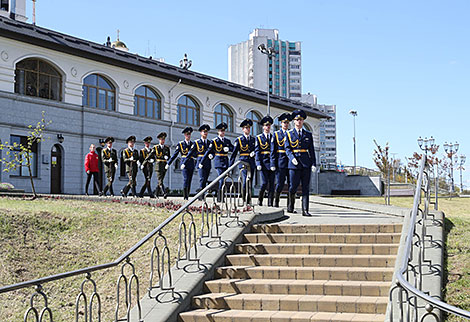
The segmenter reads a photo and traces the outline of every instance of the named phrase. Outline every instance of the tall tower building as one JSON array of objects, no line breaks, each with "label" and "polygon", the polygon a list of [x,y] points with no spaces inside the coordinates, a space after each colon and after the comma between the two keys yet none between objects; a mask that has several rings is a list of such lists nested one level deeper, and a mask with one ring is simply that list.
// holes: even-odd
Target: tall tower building
[{"label": "tall tower building", "polygon": [[[301,42],[296,42],[284,41],[279,39],[279,31],[276,29],[255,29],[249,36],[249,40],[244,42],[229,46],[228,53],[228,69],[229,81],[261,90],[267,91],[269,81],[269,90],[271,94],[292,99],[300,100],[302,95],[301,68]],[[267,55],[262,53],[257,49],[260,44],[273,48],[274,52],[272,59],[268,59]]]}]

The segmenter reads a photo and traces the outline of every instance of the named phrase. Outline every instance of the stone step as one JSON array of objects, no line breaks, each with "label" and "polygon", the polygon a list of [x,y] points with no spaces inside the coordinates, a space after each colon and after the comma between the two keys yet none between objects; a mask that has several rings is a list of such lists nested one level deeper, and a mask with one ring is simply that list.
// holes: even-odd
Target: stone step
[{"label": "stone step", "polygon": [[209,292],[215,293],[266,294],[289,295],[326,295],[349,296],[387,296],[390,288],[391,282],[369,281],[341,281],[319,280],[303,280],[281,279],[218,279],[205,282],[205,289]]},{"label": "stone step", "polygon": [[308,255],[280,254],[261,254],[257,255],[243,254],[234,254],[232,255],[226,255],[226,261],[227,265],[240,266],[284,266],[307,267],[394,267],[396,256],[394,255],[328,255],[322,254]]},{"label": "stone step", "polygon": [[396,255],[398,250],[398,245],[390,244],[335,244],[331,243],[323,244],[290,244],[286,243],[268,244],[257,244],[252,243],[248,244],[237,244],[235,247],[235,252],[239,254],[320,254],[365,255]]},{"label": "stone step", "polygon": [[247,243],[355,243],[353,244],[362,243],[395,244],[399,243],[401,237],[401,233],[346,233],[342,234],[320,233],[251,233],[244,235],[244,242]]},{"label": "stone step", "polygon": [[241,279],[286,279],[309,280],[339,280],[362,281],[391,281],[393,276],[394,268],[376,267],[302,267],[280,266],[225,266],[216,269],[216,278]]},{"label": "stone step", "polygon": [[307,312],[285,311],[271,311],[265,310],[261,311],[251,310],[216,310],[196,309],[196,310],[185,312],[180,314],[181,321],[186,322],[225,322],[229,321],[238,322],[310,322],[352,322],[383,322],[385,319],[385,315],[381,314],[342,313],[324,312]]},{"label": "stone step", "polygon": [[346,225],[342,224],[336,225],[327,224],[311,225],[285,224],[259,224],[252,226],[251,232],[256,233],[401,233],[402,228],[402,224],[352,224]]},{"label": "stone step", "polygon": [[387,297],[359,296],[297,295],[259,294],[210,293],[193,297],[193,308],[211,309],[253,310],[315,312],[359,313],[378,314],[384,314],[386,310],[388,299]]}]

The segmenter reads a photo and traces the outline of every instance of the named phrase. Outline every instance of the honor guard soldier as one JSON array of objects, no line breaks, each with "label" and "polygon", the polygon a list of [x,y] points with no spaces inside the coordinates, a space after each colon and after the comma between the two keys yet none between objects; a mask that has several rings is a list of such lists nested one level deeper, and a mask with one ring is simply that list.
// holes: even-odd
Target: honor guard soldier
[{"label": "honor guard soldier", "polygon": [[286,145],[287,133],[291,119],[291,113],[283,113],[277,118],[281,125],[281,129],[275,132],[272,138],[271,147],[271,170],[275,171],[276,185],[275,190],[274,207],[279,207],[280,197],[282,191],[286,180],[288,177],[288,169],[289,159],[287,156],[285,146]]},{"label": "honor guard soldier", "polygon": [[[214,166],[219,176],[228,169],[229,165],[228,152],[232,152],[235,148],[229,139],[225,139],[225,132],[228,126],[225,122],[221,122],[223,123],[218,124],[216,128],[218,131],[218,136],[212,140],[206,153],[203,160],[204,161],[207,159],[214,159]],[[222,201],[222,189],[224,180],[222,178],[219,182],[217,197],[218,202]]]},{"label": "honor guard soldier", "polygon": [[[238,153],[240,154],[239,160],[247,163],[247,166],[240,164],[239,167],[242,177],[242,197],[244,201],[246,200],[247,204],[251,204],[251,200],[252,186],[254,178],[255,163],[254,159],[255,153],[255,138],[250,135],[250,131],[253,124],[252,120],[248,119],[243,120],[240,125],[243,131],[243,135],[237,138],[234,142],[234,150],[230,158],[230,165],[233,164]],[[248,187],[246,186],[247,174],[248,169],[250,172],[250,184]],[[249,192],[247,196],[247,191]]]},{"label": "honor guard soldier", "polygon": [[157,198],[161,193],[166,200],[168,192],[165,188],[164,184],[164,180],[167,170],[166,166],[168,161],[170,157],[170,148],[164,144],[167,136],[166,132],[161,132],[157,137],[159,140],[159,144],[154,146],[155,164],[155,169],[157,177],[158,183],[154,194]]},{"label": "honor guard soldier", "polygon": [[302,128],[304,121],[307,117],[306,113],[301,110],[297,110],[292,113],[292,118],[294,121],[294,128],[287,132],[286,152],[289,159],[288,169],[289,167],[290,184],[289,188],[287,212],[294,213],[295,199],[296,191],[301,181],[302,184],[302,216],[311,216],[308,210],[309,206],[309,191],[311,174],[312,170],[316,172],[316,161],[312,133]]},{"label": "honor guard soldier", "polygon": [[150,147],[151,141],[154,139],[150,136],[147,136],[144,140],[144,148],[140,150],[140,155],[139,159],[140,163],[140,167],[143,173],[145,178],[145,182],[140,191],[139,196],[142,198],[144,195],[146,188],[150,197],[154,199],[154,196],[151,187],[151,178],[152,178],[155,159],[155,151]]},{"label": "honor guard soldier", "polygon": [[136,188],[136,179],[138,167],[137,166],[137,161],[139,161],[139,153],[134,147],[136,139],[135,136],[131,136],[127,138],[126,143],[129,144],[127,148],[123,150],[122,154],[126,169],[129,180],[128,184],[121,190],[121,196],[126,197],[130,189],[131,189],[133,197],[137,197]]},{"label": "honor guard soldier", "polygon": [[270,156],[271,152],[271,142],[272,140],[270,131],[273,120],[270,116],[266,116],[261,119],[262,120],[258,123],[263,126],[263,133],[259,134],[256,138],[255,149],[255,160],[257,171],[261,171],[261,176],[262,182],[259,193],[258,201],[258,205],[262,207],[265,192],[268,191],[268,206],[273,206],[274,194],[274,171],[271,170],[271,160]]},{"label": "honor guard soldier", "polygon": [[118,161],[117,154],[116,150],[112,148],[114,140],[113,136],[105,138],[106,148],[102,149],[101,154],[101,159],[103,163],[104,169],[107,179],[107,184],[103,190],[103,195],[106,195],[107,191],[109,190],[111,196],[114,196],[113,185],[116,170],[118,166]]},{"label": "honor guard soldier", "polygon": [[190,157],[196,158],[196,165],[198,169],[199,179],[199,187],[197,191],[201,191],[207,184],[210,173],[211,167],[211,159],[204,159],[204,156],[207,151],[209,147],[209,141],[207,138],[210,127],[208,124],[204,124],[199,127],[199,131],[201,135],[201,138],[195,141],[193,146],[189,153]]},{"label": "honor guard soldier", "polygon": [[179,153],[181,153],[181,168],[183,175],[183,196],[184,200],[188,200],[190,192],[192,178],[195,166],[193,157],[189,155],[189,152],[192,148],[194,144],[191,140],[191,134],[194,130],[190,127],[186,127],[182,132],[186,139],[178,143],[176,150],[170,159],[166,167],[167,170],[174,160],[175,160]]}]

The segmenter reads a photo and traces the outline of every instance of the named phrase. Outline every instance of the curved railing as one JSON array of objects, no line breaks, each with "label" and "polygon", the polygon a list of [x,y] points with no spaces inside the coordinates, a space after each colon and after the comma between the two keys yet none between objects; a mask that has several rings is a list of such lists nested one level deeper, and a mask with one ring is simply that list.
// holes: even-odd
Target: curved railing
[{"label": "curved railing", "polygon": [[[142,321],[140,301],[140,283],[131,256],[144,245],[152,243],[150,255],[150,274],[148,290],[149,297],[156,298],[155,291],[175,293],[171,272],[171,252],[163,229],[169,224],[180,217],[176,263],[177,270],[181,261],[196,262],[199,268],[198,245],[202,245],[202,238],[210,238],[220,240],[219,227],[222,217],[231,218],[238,223],[239,208],[246,210],[254,207],[251,203],[251,192],[249,183],[252,179],[249,170],[250,164],[241,161],[237,161],[185,204],[118,258],[111,262],[49,276],[11,285],[0,287],[0,294],[31,287],[35,288],[24,316],[24,321],[32,320],[38,322],[53,321],[52,317],[53,313],[48,304],[48,297],[42,286],[48,283],[81,275],[85,276],[77,296],[75,306],[75,321],[79,320],[79,310],[84,315],[84,321],[92,321],[94,316],[98,315],[98,321],[101,321],[101,298],[97,292],[96,283],[92,276],[93,272],[104,270],[121,265],[120,275],[117,280],[116,291],[116,305],[114,321],[130,321],[132,307],[136,307],[138,314],[138,321]],[[247,171],[247,189],[246,193],[241,193],[241,185],[237,190],[232,175],[233,170],[241,164],[237,183],[241,183],[241,171]],[[201,228],[197,229],[195,219],[189,208],[195,202],[199,199],[203,200]],[[222,201],[218,201],[214,194],[207,194],[211,189],[219,184],[219,180],[224,180]],[[91,285],[92,293],[87,297],[86,290],[90,289],[87,284]],[[42,303],[42,309],[37,306],[38,301]],[[121,302],[125,302],[125,307],[121,308]]]},{"label": "curved railing", "polygon": [[[441,321],[441,314],[436,309],[464,318],[470,319],[470,312],[448,304],[428,294],[423,289],[423,278],[425,274],[423,267],[429,264],[429,270],[432,271],[431,261],[426,258],[425,248],[426,238],[428,238],[429,245],[433,242],[432,237],[427,231],[430,219],[431,225],[440,225],[429,212],[429,208],[431,195],[431,175],[432,171],[425,154],[423,156],[419,168],[419,173],[414,196],[413,206],[409,220],[409,226],[407,230],[403,255],[399,259],[399,270],[396,275],[396,285],[390,290],[389,317],[390,321],[428,321],[430,317],[436,321]],[[393,294],[397,294],[398,308],[394,306],[393,299]],[[421,200],[421,194],[424,193],[424,208]],[[398,310],[398,316],[393,317],[396,310]],[[413,257],[417,254],[417,263]]]}]

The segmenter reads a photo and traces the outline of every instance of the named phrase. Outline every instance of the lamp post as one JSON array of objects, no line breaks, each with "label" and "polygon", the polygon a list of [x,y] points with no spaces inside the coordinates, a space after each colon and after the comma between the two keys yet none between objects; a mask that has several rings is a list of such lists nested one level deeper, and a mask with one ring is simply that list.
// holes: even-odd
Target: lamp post
[{"label": "lamp post", "polygon": [[258,49],[261,53],[266,55],[267,57],[267,115],[270,115],[270,95],[269,72],[269,60],[272,59],[272,58],[275,53],[274,49],[271,47],[267,48],[265,44],[259,44]]},{"label": "lamp post", "polygon": [[355,123],[355,119],[357,115],[357,111],[355,110],[350,110],[349,112],[353,117],[353,139],[354,157],[354,163],[353,174],[356,174],[356,132]]},{"label": "lamp post", "polygon": [[449,143],[445,142],[444,144],[444,148],[446,153],[450,160],[450,169],[451,185],[450,190],[451,188],[451,194],[455,192],[454,182],[453,173],[453,161],[454,163],[453,157],[458,151],[459,145],[457,142],[453,143]]},{"label": "lamp post", "polygon": [[462,175],[462,171],[465,170],[463,166],[464,165],[466,160],[466,156],[462,154],[460,156],[460,160],[458,170],[460,170],[460,193],[463,194],[463,184]]},{"label": "lamp post", "polygon": [[188,60],[187,54],[185,52],[184,57],[181,61],[180,59],[180,68],[182,68],[188,70],[192,65],[192,60]]},{"label": "lamp post", "polygon": [[[420,136],[417,140],[419,146],[421,150],[425,152],[426,157],[427,159],[427,155],[428,151],[435,151],[436,147],[435,140],[432,135],[429,139],[426,136],[424,139]],[[438,167],[436,162],[435,167],[435,198],[434,209],[438,211],[438,176],[439,178],[438,171]]]}]

